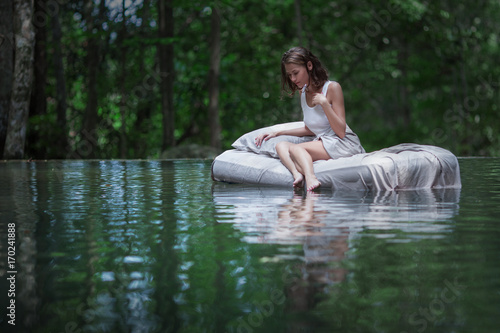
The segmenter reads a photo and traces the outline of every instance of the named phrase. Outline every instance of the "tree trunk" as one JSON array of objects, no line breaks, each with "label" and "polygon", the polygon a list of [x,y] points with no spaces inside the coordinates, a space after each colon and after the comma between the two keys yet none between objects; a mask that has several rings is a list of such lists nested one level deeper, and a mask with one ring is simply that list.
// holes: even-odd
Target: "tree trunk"
[{"label": "tree trunk", "polygon": [[[94,9],[94,1],[87,0],[85,4],[85,17],[87,29],[90,35],[87,44],[87,50],[86,63],[88,72],[87,75],[87,102],[83,124],[82,133],[82,139],[85,143],[87,148],[79,151],[81,158],[96,158],[97,142],[98,103],[97,82],[97,77],[100,55],[100,35],[99,33],[101,29],[99,24],[96,20],[92,13]],[[105,1],[101,1],[100,12],[103,10],[102,5]]]},{"label": "tree trunk", "polygon": [[163,117],[163,132],[162,151],[175,145],[174,131],[175,129],[175,115],[173,107],[173,93],[174,71],[174,56],[173,43],[172,39],[174,35],[173,13],[172,0],[158,0],[159,22],[159,36],[161,40],[158,47],[160,74],[161,80],[160,84],[161,106]]},{"label": "tree trunk", "polygon": [[221,142],[220,135],[221,129],[219,117],[219,84],[220,62],[220,17],[218,7],[212,8],[211,21],[210,67],[209,76],[209,112],[210,144],[212,148],[221,149]]},{"label": "tree trunk", "polygon": [[65,152],[68,146],[67,132],[66,128],[67,124],[66,112],[67,108],[67,102],[66,81],[64,75],[64,68],[61,50],[62,49],[61,42],[61,36],[62,36],[60,23],[58,13],[53,16],[51,21],[52,27],[52,32],[54,48],[53,58],[54,64],[54,69],[56,80],[56,94],[57,104],[56,108],[57,118],[57,127],[58,138],[57,142],[59,146],[57,150],[61,155],[55,157],[64,158],[68,152]]},{"label": "tree trunk", "polygon": [[[34,11],[35,15],[33,23],[35,26],[34,68],[34,76],[30,104],[29,119],[42,115],[47,114],[47,105],[46,98],[47,64],[46,50],[47,38],[47,23],[48,17],[45,10],[46,6],[46,0],[38,0],[34,2]],[[28,127],[26,137],[25,154],[33,158],[40,159],[47,159],[51,141],[47,134],[47,130],[37,130]],[[38,145],[39,142],[43,142],[46,144]]]},{"label": "tree trunk", "polygon": [[[147,131],[147,130],[142,127],[145,120],[151,117],[152,101],[149,97],[145,99],[139,99],[136,111],[136,117],[133,128],[136,135],[141,135]],[[142,7],[141,25],[139,29],[139,35],[144,37],[149,36],[151,15],[150,6],[151,0],[143,0]],[[135,158],[144,158],[147,147],[142,140],[134,140],[134,144],[133,149]],[[144,58],[142,55],[133,60],[138,66],[140,73],[151,72],[150,68],[146,69]],[[147,87],[144,87],[144,81],[142,88],[152,92],[159,80],[155,80],[155,83],[150,85],[148,82]]]},{"label": "tree trunk", "polygon": [[125,0],[122,0],[122,17],[123,17],[119,40],[122,41],[119,43],[120,53],[120,65],[121,69],[120,82],[120,92],[121,98],[119,106],[121,123],[120,132],[120,158],[124,159],[127,158],[127,146],[126,123],[126,107],[127,95],[125,83],[127,78],[126,62],[127,60],[127,49],[124,45],[123,41],[126,39],[127,30],[126,26],[127,22]]},{"label": "tree trunk", "polygon": [[9,159],[14,158],[19,159],[23,158],[27,124],[33,76],[33,63],[35,34],[32,23],[33,11],[33,5],[31,0],[14,0],[14,25],[13,23],[15,38],[14,80],[13,81],[7,133],[4,154],[4,158]]},{"label": "tree trunk", "polygon": [[302,18],[300,0],[295,0],[294,2],[295,8],[295,12],[297,35],[299,46],[305,46],[303,43],[303,35],[302,22]]},{"label": "tree trunk", "polygon": [[[42,18],[44,24],[36,24],[36,29],[34,55],[35,64],[34,69],[34,79],[30,109],[30,116],[35,115],[41,115],[46,113],[47,105],[45,92],[47,75],[46,48],[47,35],[46,28],[47,16],[44,8],[46,7],[46,0],[36,0],[34,9],[37,16]],[[37,138],[39,133],[34,133]]]},{"label": "tree trunk", "polygon": [[7,125],[10,107],[10,103],[12,90],[14,46],[13,35],[13,21],[12,17],[13,13],[13,5],[11,0],[0,0],[0,159],[4,154],[4,149],[7,132]]}]

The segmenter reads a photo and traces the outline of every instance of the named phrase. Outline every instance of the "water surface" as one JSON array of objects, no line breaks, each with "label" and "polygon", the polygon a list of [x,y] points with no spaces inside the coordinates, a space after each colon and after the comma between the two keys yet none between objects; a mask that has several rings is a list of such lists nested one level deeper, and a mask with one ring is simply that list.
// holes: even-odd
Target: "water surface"
[{"label": "water surface", "polygon": [[[291,189],[218,183],[210,179],[210,161],[82,161],[0,162],[0,305],[3,310],[15,298],[16,310],[15,332],[497,332],[500,325],[500,159],[460,159],[463,189],[377,192],[342,192],[323,189],[320,193],[305,196]],[[15,297],[9,297],[8,225],[15,223]],[[2,309],[0,332],[12,328]]]}]

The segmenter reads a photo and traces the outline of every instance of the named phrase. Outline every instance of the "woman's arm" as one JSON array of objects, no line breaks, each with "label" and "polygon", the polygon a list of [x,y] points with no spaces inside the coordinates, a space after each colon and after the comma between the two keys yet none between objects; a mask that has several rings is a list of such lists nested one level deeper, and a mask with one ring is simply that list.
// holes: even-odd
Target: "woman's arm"
[{"label": "woman's arm", "polygon": [[282,135],[301,136],[305,136],[314,135],[314,133],[305,126],[303,127],[302,127],[273,132],[265,133],[261,134],[255,138],[255,143],[257,147],[261,146],[262,142],[270,139],[274,137]]},{"label": "woman's arm", "polygon": [[302,127],[291,129],[281,131],[277,132],[276,131],[277,135],[282,135],[301,136],[305,136],[314,135],[314,134],[308,127],[304,125],[304,127]]},{"label": "woman's arm", "polygon": [[314,95],[312,102],[313,105],[321,105],[329,121],[331,127],[336,134],[341,138],[345,138],[346,126],[345,114],[344,99],[342,89],[338,82],[332,82],[328,87],[327,93],[327,97],[320,93]]}]

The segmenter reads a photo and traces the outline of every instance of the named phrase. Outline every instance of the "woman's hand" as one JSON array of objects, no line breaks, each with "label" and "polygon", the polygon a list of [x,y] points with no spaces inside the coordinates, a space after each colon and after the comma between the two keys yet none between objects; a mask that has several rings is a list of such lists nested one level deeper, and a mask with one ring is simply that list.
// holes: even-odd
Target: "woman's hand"
[{"label": "woman's hand", "polygon": [[263,141],[266,141],[274,137],[278,136],[278,133],[276,132],[272,132],[270,133],[266,133],[258,135],[255,139],[255,144],[258,148],[259,147],[262,145]]},{"label": "woman's hand", "polygon": [[323,106],[325,103],[328,104],[328,100],[327,100],[326,96],[321,93],[317,93],[313,95],[312,104],[314,105],[312,106],[321,105]]}]

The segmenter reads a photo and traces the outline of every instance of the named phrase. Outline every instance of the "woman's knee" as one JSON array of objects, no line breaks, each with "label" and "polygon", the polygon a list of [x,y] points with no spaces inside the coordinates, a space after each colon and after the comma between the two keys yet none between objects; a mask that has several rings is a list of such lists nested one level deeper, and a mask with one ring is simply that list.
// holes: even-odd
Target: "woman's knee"
[{"label": "woman's knee", "polygon": [[289,153],[292,158],[294,158],[304,151],[304,148],[298,145],[291,145],[288,149]]},{"label": "woman's knee", "polygon": [[278,153],[288,152],[289,148],[291,144],[290,143],[285,141],[281,141],[276,144],[275,148]]}]

